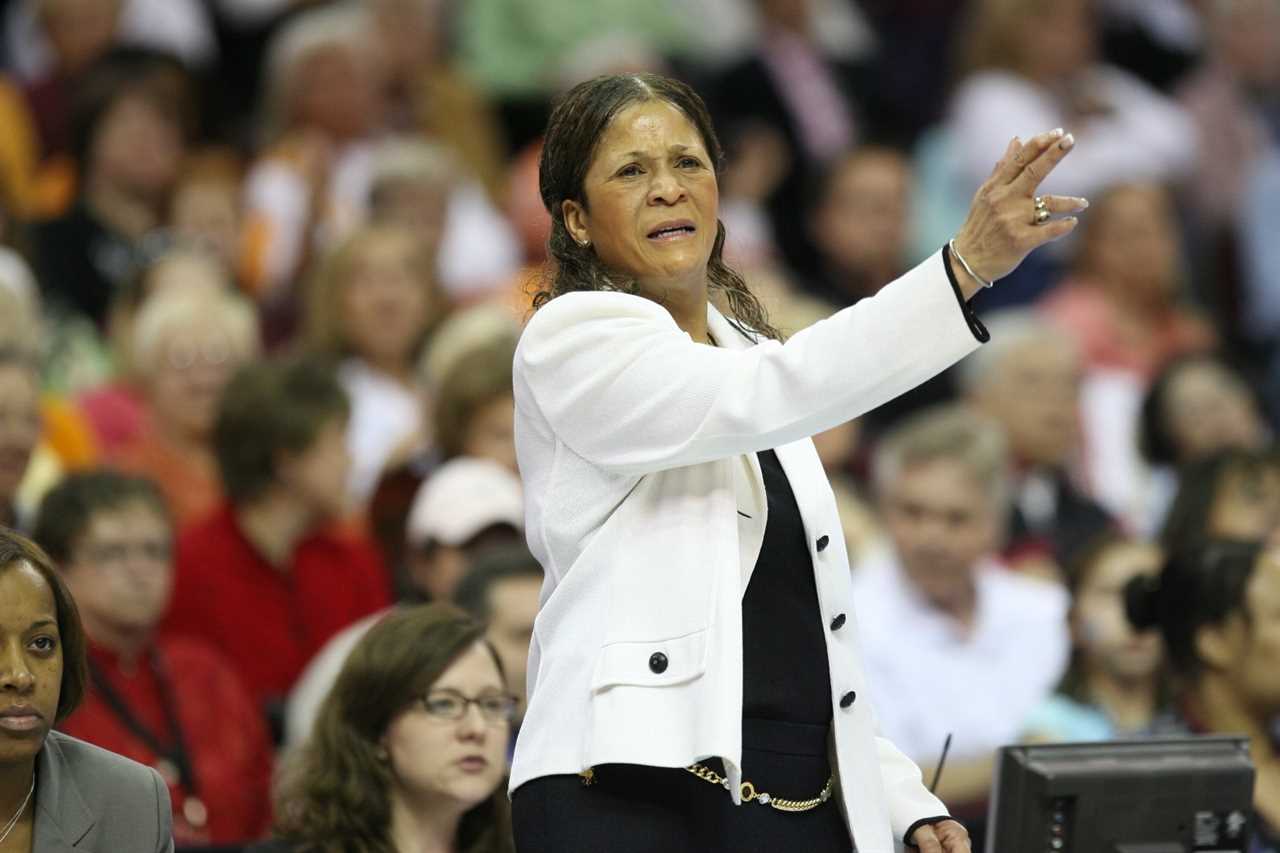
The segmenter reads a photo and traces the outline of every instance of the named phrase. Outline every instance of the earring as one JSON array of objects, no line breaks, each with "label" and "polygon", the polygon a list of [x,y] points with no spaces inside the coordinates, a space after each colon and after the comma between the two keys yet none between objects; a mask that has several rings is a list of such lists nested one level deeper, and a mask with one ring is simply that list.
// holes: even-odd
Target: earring
[{"label": "earring", "polygon": [[590,247],[590,240],[584,240],[579,242],[579,245],[584,249]]}]

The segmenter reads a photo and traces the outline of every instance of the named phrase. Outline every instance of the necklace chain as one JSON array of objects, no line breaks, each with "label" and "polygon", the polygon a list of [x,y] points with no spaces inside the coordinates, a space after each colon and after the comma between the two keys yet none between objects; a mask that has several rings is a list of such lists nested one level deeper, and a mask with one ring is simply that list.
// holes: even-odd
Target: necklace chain
[{"label": "necklace chain", "polygon": [[4,842],[17,824],[21,816],[25,811],[28,804],[34,792],[35,784],[35,779],[33,774],[32,782],[28,792],[17,811],[0,832],[0,843]]}]

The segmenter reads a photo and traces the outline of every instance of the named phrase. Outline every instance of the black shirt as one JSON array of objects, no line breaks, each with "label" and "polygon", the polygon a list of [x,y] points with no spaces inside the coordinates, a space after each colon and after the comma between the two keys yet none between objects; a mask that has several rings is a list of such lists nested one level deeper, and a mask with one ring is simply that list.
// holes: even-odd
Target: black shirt
[{"label": "black shirt", "polygon": [[832,721],[832,702],[825,634],[806,534],[792,488],[773,449],[758,453],[768,501],[768,519],[760,552],[743,600],[744,718],[825,725]]}]

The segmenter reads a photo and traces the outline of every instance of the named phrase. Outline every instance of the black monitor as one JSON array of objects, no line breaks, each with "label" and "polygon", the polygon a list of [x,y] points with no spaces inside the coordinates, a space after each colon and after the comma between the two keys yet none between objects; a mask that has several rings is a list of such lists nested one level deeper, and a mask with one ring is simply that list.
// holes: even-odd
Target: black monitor
[{"label": "black monitor", "polygon": [[999,751],[988,819],[985,853],[1246,853],[1255,772],[1248,753],[1248,739],[1233,737],[1187,737],[1168,739],[1009,746]]}]

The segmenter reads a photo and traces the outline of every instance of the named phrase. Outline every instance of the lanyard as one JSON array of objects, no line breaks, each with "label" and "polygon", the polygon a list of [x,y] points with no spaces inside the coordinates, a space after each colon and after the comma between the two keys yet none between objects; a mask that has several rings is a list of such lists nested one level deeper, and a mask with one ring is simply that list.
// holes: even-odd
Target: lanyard
[{"label": "lanyard", "polygon": [[169,762],[177,772],[179,783],[189,795],[198,796],[199,787],[176,708],[171,681],[157,651],[153,648],[147,655],[147,661],[155,678],[165,719],[171,734],[172,742],[166,747],[155,734],[140,721],[124,699],[111,685],[100,667],[93,661],[89,660],[89,670],[94,686],[100,693],[105,703],[122,724],[160,758]]}]

